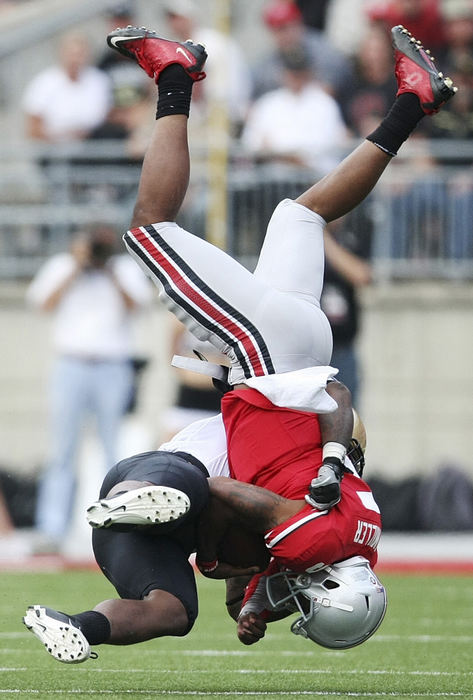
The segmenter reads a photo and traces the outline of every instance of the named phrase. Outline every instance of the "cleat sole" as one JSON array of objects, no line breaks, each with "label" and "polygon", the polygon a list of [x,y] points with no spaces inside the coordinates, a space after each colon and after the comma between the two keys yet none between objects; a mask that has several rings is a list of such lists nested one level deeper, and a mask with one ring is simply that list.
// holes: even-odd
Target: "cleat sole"
[{"label": "cleat sole", "polygon": [[188,511],[190,507],[189,497],[184,492],[170,487],[156,486],[148,486],[129,491],[108,499],[101,499],[87,509],[87,521],[94,528],[107,528],[117,524],[128,524],[138,526],[147,526],[167,523],[182,518]]},{"label": "cleat sole", "polygon": [[25,625],[39,640],[50,655],[58,661],[70,664],[82,663],[92,656],[89,643],[79,628],[66,620],[57,619],[50,613],[60,614],[39,605],[29,606],[23,619]]}]

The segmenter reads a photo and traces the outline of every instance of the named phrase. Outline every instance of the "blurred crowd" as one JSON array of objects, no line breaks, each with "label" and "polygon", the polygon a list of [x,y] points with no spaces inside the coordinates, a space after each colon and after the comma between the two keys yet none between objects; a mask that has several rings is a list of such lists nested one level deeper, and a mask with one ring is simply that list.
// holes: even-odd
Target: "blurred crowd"
[{"label": "blurred crowd", "polygon": [[[434,142],[468,140],[473,136],[473,0],[264,0],[259,29],[264,37],[264,52],[255,56],[231,34],[209,25],[196,0],[160,0],[159,5],[166,25],[157,27],[164,37],[183,41],[190,37],[208,48],[207,79],[195,84],[191,113],[191,146],[212,143],[215,112],[222,113],[235,157],[229,166],[246,168],[240,191],[233,190],[235,217],[230,223],[238,235],[238,204],[248,188],[258,188],[257,180],[246,177],[252,167],[266,183],[277,175],[285,184],[285,196],[293,196],[334,167],[350,141],[363,138],[378,124],[393,102],[396,90],[389,28],[401,23],[430,48],[445,74],[460,88],[457,96],[440,113],[417,128],[415,156],[409,159],[409,178],[389,194],[390,216],[385,226],[397,226],[390,255],[402,258],[414,243],[406,222],[421,220],[434,245],[442,245],[452,259],[472,258],[473,180],[463,168],[446,182],[437,176],[439,164]],[[24,90],[21,105],[25,119],[25,137],[36,144],[106,143],[120,141],[130,163],[140,165],[151,130],[157,91],[138,65],[109,49],[98,49],[86,34],[74,31],[62,36],[56,62],[34,74]],[[340,368],[340,378],[351,388],[357,406],[360,377],[356,348],[359,320],[358,289],[372,281],[370,264],[372,219],[369,200],[355,215],[339,222],[326,235],[326,283],[322,304],[334,330],[334,365]],[[67,514],[73,497],[74,475],[64,464],[72,461],[66,452],[75,450],[80,410],[72,404],[66,432],[68,444],[58,445],[40,488],[38,523],[55,542],[68,527]],[[207,386],[199,386],[183,377],[179,379],[175,410],[167,416],[161,438],[166,439],[192,417],[217,410]],[[76,252],[61,260],[68,274],[88,285],[105,284],[118,316],[131,311],[115,274],[101,264],[92,277],[88,263],[77,264]],[[48,479],[61,468],[69,496],[61,521],[46,524],[40,505],[56,497],[52,489],[48,491]],[[105,371],[104,355],[116,370],[117,348],[87,347],[84,354],[80,346],[66,353],[69,365],[82,356],[83,370]],[[119,26],[143,24],[135,0],[126,0],[105,6],[109,32]],[[125,413],[126,397],[119,396],[102,426],[108,462],[116,439],[117,416]],[[190,188],[189,209],[193,232],[205,206],[202,195],[193,197]],[[262,217],[282,198],[278,190],[257,204]],[[130,366],[120,362],[132,350],[120,348],[119,368],[128,372],[123,384],[131,386]],[[173,334],[175,345],[193,350],[181,330]],[[66,421],[67,378],[62,406],[55,409],[59,419]],[[10,527],[0,502],[0,533]],[[0,0],[0,12],[7,12],[19,2]],[[38,164],[48,178],[48,159],[43,155]],[[144,303],[148,292],[136,281],[141,296],[136,303]],[[79,385],[85,384],[75,365],[67,371],[76,372]],[[456,166],[454,149],[447,164]],[[67,293],[75,290],[67,281]],[[199,234],[206,235],[203,222]],[[111,196],[122,197],[120,189]],[[91,374],[92,386],[98,378]]]},{"label": "blurred crowd", "polygon": [[[266,0],[262,8],[261,29],[265,37],[263,54],[249,60],[249,53],[235,38],[207,25],[195,0],[162,0],[160,7],[167,24],[158,30],[167,37],[182,41],[190,37],[206,46],[209,54],[206,68],[207,80],[196,86],[193,104],[193,121],[207,122],[213,105],[225,103],[232,134],[255,156],[262,159],[272,158],[324,170],[324,159],[319,155],[349,135],[362,138],[385,112],[393,98],[395,87],[389,29],[396,24],[403,24],[432,51],[446,72],[461,89],[461,96],[429,124],[427,135],[432,138],[470,138],[472,129],[473,49],[473,4],[468,0]],[[137,66],[117,53],[106,49],[100,55],[85,35],[74,33],[63,36],[56,64],[39,72],[26,87],[22,104],[26,119],[26,132],[29,138],[50,142],[94,138],[123,138],[129,141],[131,150],[137,157],[143,151],[149,124],[149,104],[154,102],[154,93],[147,78]],[[133,0],[108,6],[106,19],[110,29],[129,24],[141,25],[138,7]]]},{"label": "blurred crowd", "polygon": [[[195,0],[160,0],[160,34],[181,41],[190,37],[206,46],[209,56],[206,66],[207,79],[195,85],[191,117],[191,144],[204,150],[219,141],[222,124],[234,152],[245,156],[244,165],[258,165],[259,181],[274,180],[275,174],[290,180],[295,171],[309,183],[329,171],[342,156],[349,139],[362,139],[388,110],[396,91],[389,28],[402,23],[431,50],[447,76],[460,88],[459,93],[438,116],[419,125],[413,143],[402,152],[410,156],[405,182],[390,196],[387,228],[391,256],[402,259],[412,256],[416,238],[408,235],[409,219],[419,221],[420,236],[427,238],[434,254],[439,252],[454,260],[473,257],[469,226],[473,213],[472,179],[460,173],[446,184],[437,177],[439,163],[435,143],[470,139],[473,131],[473,2],[462,0],[264,0],[259,26],[263,37],[261,53],[249,52],[237,39],[230,25],[228,34],[210,25]],[[107,48],[98,50],[86,35],[75,32],[63,36],[56,63],[42,70],[25,86],[22,102],[26,138],[41,144],[83,143],[104,144],[111,139],[121,141],[127,162],[139,164],[149,137],[155,105],[155,88],[136,64]],[[108,30],[121,26],[142,24],[136,0],[126,0],[106,6]],[[188,198],[194,225],[205,236],[205,194],[190,190]],[[392,212],[404,212],[396,237],[389,228],[398,224]],[[101,162],[89,149],[87,158],[76,161],[82,164]],[[442,165],[457,164],[453,148],[450,159],[442,155]],[[232,220],[235,237],[246,235]],[[114,193],[118,200],[127,194],[118,187]],[[403,153],[396,164],[401,174]],[[48,158],[41,161],[46,176]],[[240,204],[242,192],[232,195]],[[267,202],[269,211],[275,202]]]}]

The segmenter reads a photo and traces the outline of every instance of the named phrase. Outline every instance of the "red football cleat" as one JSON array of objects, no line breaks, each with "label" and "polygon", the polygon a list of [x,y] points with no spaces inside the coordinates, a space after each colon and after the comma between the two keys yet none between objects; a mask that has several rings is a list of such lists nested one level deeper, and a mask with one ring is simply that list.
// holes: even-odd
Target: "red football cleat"
[{"label": "red football cleat", "polygon": [[454,87],[450,78],[444,78],[442,73],[438,72],[433,59],[429,51],[424,49],[420,41],[416,40],[409,31],[399,24],[391,29],[393,45],[395,49],[395,74],[398,86],[397,96],[403,93],[410,92],[416,94],[420,101],[421,107],[426,115],[435,113],[456,93],[458,88]]},{"label": "red football cleat", "polygon": [[204,47],[189,40],[182,43],[168,40],[158,37],[155,32],[142,28],[129,26],[125,28],[117,28],[106,37],[108,45],[122,54],[136,61],[145,72],[157,82],[160,73],[168,66],[172,64],[178,64],[182,66],[194,81],[199,81],[205,78],[206,74],[201,70],[207,58],[207,54]]}]

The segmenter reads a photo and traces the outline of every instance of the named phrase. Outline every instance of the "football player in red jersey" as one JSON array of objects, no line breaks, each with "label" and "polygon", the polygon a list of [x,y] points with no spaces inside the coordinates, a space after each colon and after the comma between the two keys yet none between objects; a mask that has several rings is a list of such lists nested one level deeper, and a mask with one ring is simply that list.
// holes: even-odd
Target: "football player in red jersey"
[{"label": "football player in red jersey", "polygon": [[[273,610],[301,612],[292,630],[324,645],[342,648],[363,642],[378,626],[385,611],[385,593],[369,567],[375,560],[379,521],[372,495],[353,472],[344,477],[346,443],[332,439],[321,449],[316,415],[336,408],[325,387],[336,372],[329,365],[332,344],[330,328],[319,304],[323,280],[323,225],[349,212],[368,195],[394,155],[425,114],[434,113],[455,93],[450,81],[438,73],[427,51],[402,27],[393,28],[398,96],[380,126],[333,171],[295,200],[283,200],[272,215],[256,270],[252,274],[222,251],[182,229],[174,222],[187,189],[190,170],[187,127],[193,81],[204,79],[205,48],[197,44],[167,41],[144,29],[129,27],[110,33],[108,45],[135,60],[157,82],[159,94],[156,124],[144,161],[131,230],[123,237],[129,250],[158,286],[161,300],[200,340],[209,340],[231,362],[227,380],[234,391],[223,401],[232,475],[276,487],[286,493],[279,495],[231,480],[210,482],[215,498],[266,536],[268,547],[284,569],[269,576],[265,594]],[[128,599],[108,601],[74,617],[37,605],[29,609],[24,620],[55,658],[72,664],[90,657],[90,644],[127,644],[166,634],[185,634],[192,624],[185,605],[176,606],[185,596],[150,585]],[[178,487],[150,487],[144,472],[141,481],[115,482],[108,507],[103,497],[93,514],[98,516],[97,531],[105,533],[111,524],[130,526],[158,522],[163,512],[165,524],[185,518],[193,504]],[[319,550],[303,535],[330,518],[346,542],[337,548],[337,532],[331,532],[333,551]],[[207,560],[210,544],[201,546],[200,565],[205,575],[224,575],[216,559]],[[252,426],[252,446],[262,442],[272,460],[260,452],[248,472],[253,453],[244,448],[245,427]],[[292,459],[311,468],[300,477],[276,483]],[[201,466],[187,456],[183,458],[199,485],[203,502],[207,501]],[[253,494],[261,514],[252,522],[247,504],[238,502],[241,489]],[[149,553],[141,539],[133,539],[135,558],[146,559]],[[259,635],[249,627],[240,639],[250,644]],[[349,527],[340,518],[346,503],[353,514]],[[162,599],[164,594],[171,620],[161,621]],[[135,591],[137,570],[128,568],[130,590]],[[250,615],[259,615],[264,606],[251,606]],[[119,593],[125,598],[128,590],[125,586]],[[258,583],[251,598],[259,595]],[[286,572],[284,563],[295,568]],[[125,552],[118,563],[127,561]]]},{"label": "football player in red jersey", "polygon": [[[251,272],[218,248],[182,229],[175,221],[187,190],[190,171],[187,129],[193,82],[204,78],[205,48],[191,42],[181,45],[161,39],[154,32],[130,27],[112,32],[108,38],[109,45],[134,60],[156,81],[159,93],[156,124],[144,161],[131,228],[123,237],[128,250],[158,286],[160,299],[199,339],[209,341],[229,359],[228,384],[241,390],[223,406],[229,441],[236,443],[234,430],[240,420],[264,422],[264,413],[274,406],[318,413],[330,410],[322,389],[334,373],[329,366],[332,348],[331,328],[320,306],[324,264],[323,231],[325,224],[347,214],[370,193],[392,158],[422,118],[437,111],[455,92],[450,80],[438,72],[428,52],[401,25],[392,29],[398,90],[394,104],[378,128],[330,173],[294,200],[281,201],[271,217],[255,271]],[[314,504],[328,508],[339,500],[345,450],[339,446],[328,446],[323,456],[331,459],[317,471],[306,481]],[[242,461],[235,458],[238,447],[233,447],[232,468],[234,477],[248,481]],[[321,381],[319,395],[307,391],[317,378]],[[313,460],[319,468],[322,460]]]}]

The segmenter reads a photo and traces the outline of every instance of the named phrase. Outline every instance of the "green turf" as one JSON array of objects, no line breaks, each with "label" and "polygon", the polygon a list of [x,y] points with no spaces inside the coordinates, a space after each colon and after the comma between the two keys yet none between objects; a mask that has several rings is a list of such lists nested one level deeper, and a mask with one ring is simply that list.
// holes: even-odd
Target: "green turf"
[{"label": "green turf", "polygon": [[449,697],[473,698],[473,578],[466,576],[382,576],[388,590],[389,606],[386,618],[377,634],[362,646],[346,651],[325,650],[290,633],[288,619],[271,625],[265,639],[251,647],[241,646],[234,634],[234,625],[223,609],[223,584],[199,578],[201,613],[192,633],[185,638],[167,638],[129,647],[99,646],[99,658],[75,666],[58,663],[47,654],[36,639],[21,625],[21,617],[27,604],[41,603],[71,612],[87,609],[100,600],[114,595],[111,587],[98,572],[68,572],[56,574],[21,574],[5,573],[0,575],[0,699],[7,697],[57,698],[67,696],[90,698],[223,697],[227,698],[348,697],[414,697],[418,698]]}]

